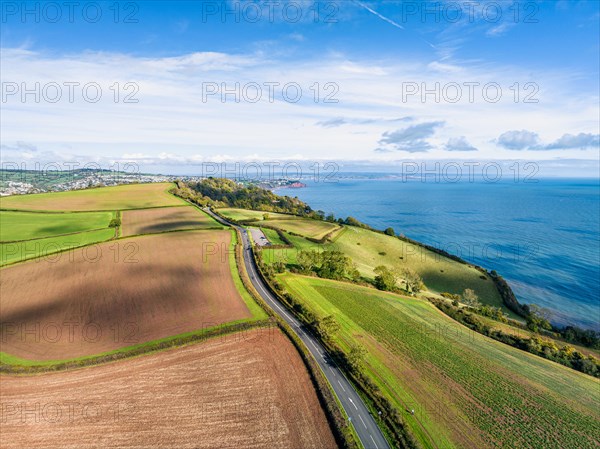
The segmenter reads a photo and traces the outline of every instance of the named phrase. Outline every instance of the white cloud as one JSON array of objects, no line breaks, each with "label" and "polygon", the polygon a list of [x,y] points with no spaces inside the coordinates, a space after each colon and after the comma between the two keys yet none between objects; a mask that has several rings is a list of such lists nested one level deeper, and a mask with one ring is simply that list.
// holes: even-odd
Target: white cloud
[{"label": "white cloud", "polygon": [[[244,159],[251,154],[267,159],[284,159],[299,155],[309,158],[389,160],[397,156],[397,150],[426,152],[428,158],[444,157],[447,150],[465,142],[479,150],[479,157],[511,158],[514,150],[510,146],[521,146],[522,156],[535,158],[536,143],[519,144],[517,136],[504,136],[500,143],[493,140],[507,130],[531,129],[551,143],[546,146],[551,155],[591,159],[598,156],[592,145],[575,147],[589,135],[595,136],[599,111],[597,94],[579,91],[572,81],[577,74],[462,63],[409,60],[405,61],[374,60],[333,54],[315,55],[312,60],[291,61],[260,52],[246,54],[194,53],[168,57],[140,57],[123,54],[88,52],[70,55],[51,55],[26,49],[1,49],[2,82],[33,83],[96,82],[104,89],[102,99],[97,103],[82,101],[80,89],[73,104],[66,100],[66,91],[59,103],[21,101],[20,95],[10,96],[2,105],[0,132],[3,149],[25,142],[35,146],[40,154],[95,160],[100,153],[112,159],[126,155],[139,155],[145,160],[159,161],[167,159],[180,163],[220,156]],[[253,82],[299,83],[303,91],[302,100],[297,103],[283,101],[280,87],[273,102],[269,101],[265,91],[260,101],[253,103],[247,101],[233,102],[231,95],[224,104],[219,94],[202,101],[202,87],[205,82],[226,83],[228,87]],[[416,95],[403,102],[402,83],[413,82],[430,88],[435,84],[478,82],[481,86],[492,81],[502,85],[503,97],[498,103],[485,102],[478,90],[474,102],[469,102],[466,87],[458,104]],[[522,83],[533,78],[540,87],[538,104],[515,103],[510,88],[517,81]],[[408,133],[417,133],[421,124],[446,122],[427,136],[409,138]],[[135,95],[139,103],[123,103],[126,82],[134,82],[140,89]],[[115,103],[111,87],[119,82],[120,99]],[[335,103],[323,102],[336,88]],[[318,99],[315,103],[315,83],[319,83]],[[19,152],[30,156],[34,153],[23,148]],[[326,83],[334,83],[333,89],[325,89]],[[390,152],[372,150],[377,146]],[[414,126],[401,128],[403,122]]]},{"label": "white cloud", "polygon": [[537,133],[525,130],[519,131],[508,131],[499,136],[496,142],[499,145],[510,150],[564,150],[573,149],[577,150],[596,149],[600,146],[600,134],[580,133],[576,135],[567,133],[563,135],[554,141],[548,144],[542,144]]},{"label": "white cloud", "polygon": [[433,148],[431,144],[427,139],[435,134],[436,129],[444,125],[444,121],[437,121],[435,122],[427,122],[413,125],[403,129],[384,133],[378,143],[381,146],[376,150],[379,152],[388,152],[392,150],[410,152],[408,153],[426,152]]},{"label": "white cloud", "polygon": [[530,131],[524,130],[517,131],[516,129],[512,131],[508,131],[499,136],[497,140],[498,145],[511,150],[520,150],[536,146],[539,140],[539,136],[535,133]]},{"label": "white cloud", "polygon": [[477,151],[479,150],[468,142],[465,136],[461,136],[459,137],[453,137],[449,139],[444,148],[448,151]]}]

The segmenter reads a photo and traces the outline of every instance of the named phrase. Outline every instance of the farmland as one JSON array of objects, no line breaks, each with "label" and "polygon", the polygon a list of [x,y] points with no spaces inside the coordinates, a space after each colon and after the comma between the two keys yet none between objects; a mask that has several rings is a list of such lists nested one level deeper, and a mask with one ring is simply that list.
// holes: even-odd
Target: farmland
[{"label": "farmland", "polygon": [[[3,332],[2,351],[29,360],[60,360],[87,356],[237,320],[245,320],[264,315],[245,291],[240,291],[232,255],[226,252],[231,246],[231,231],[185,231],[123,239],[56,255],[56,259],[31,262],[3,268],[0,288]],[[25,333],[24,329],[34,329],[33,334]]]},{"label": "farmland", "polygon": [[469,330],[442,314],[429,303],[350,284],[289,274],[278,277],[293,296],[300,299],[319,317],[333,315],[342,327],[334,339],[344,348],[358,341],[368,350],[365,364],[367,373],[400,411],[415,409],[415,415],[405,414],[405,419],[414,435],[427,447],[523,447],[574,448],[597,447],[600,442],[600,400],[598,380],[554,363],[499,343]]},{"label": "farmland", "polygon": [[184,201],[168,193],[168,190],[175,185],[171,183],[155,183],[151,184],[136,184],[79,190],[28,195],[14,195],[0,198],[0,208],[8,210],[62,211],[84,211],[119,210],[184,205]]},{"label": "farmland", "polygon": [[[296,216],[292,215],[232,208],[224,208],[217,211],[225,217],[238,221],[257,221],[256,225],[261,225],[266,226],[307,237],[318,239],[322,238],[328,234],[340,229],[338,224],[329,222]],[[265,213],[268,217],[267,221],[264,219]]]},{"label": "farmland", "polygon": [[[267,449],[274,448],[305,448],[324,449],[336,447],[334,439],[302,361],[292,345],[278,330],[273,328],[211,339],[198,344],[86,369],[31,377],[1,376],[0,405],[3,411],[2,448],[48,448],[112,447],[203,448],[228,447]],[[39,409],[38,415],[22,410],[36,410],[36,404]]]},{"label": "farmland", "polygon": [[271,212],[257,211],[245,209],[233,208],[221,208],[217,211],[225,217],[237,221],[247,221],[251,220],[256,221],[264,221],[264,215],[267,214],[270,219],[279,220],[283,220],[288,219],[293,220],[301,218],[294,215],[283,214]]},{"label": "farmland", "polygon": [[374,279],[374,269],[379,265],[385,265],[398,270],[405,267],[413,268],[421,277],[428,289],[435,293],[447,292],[461,294],[467,287],[474,290],[482,303],[502,307],[507,315],[517,318],[514,314],[503,306],[501,298],[492,280],[470,265],[463,264],[432,252],[420,246],[393,237],[357,227],[346,226],[342,231],[334,235],[332,242],[321,245],[296,237],[290,237],[295,249],[265,249],[263,253],[266,262],[282,261],[288,264],[296,264],[296,252],[302,250],[338,250],[349,256],[356,265],[361,275],[369,279]]},{"label": "farmland", "polygon": [[62,257],[58,252],[106,241],[112,239],[115,235],[115,230],[107,227],[103,229],[64,235],[60,236],[6,243],[0,243],[0,266],[6,265],[21,261],[39,258],[43,259],[47,262],[52,262]]},{"label": "farmland", "polygon": [[0,215],[0,241],[5,242],[35,239],[105,228],[107,228],[114,214],[110,212],[68,213],[41,213],[19,212],[2,211]]},{"label": "farmland", "polygon": [[123,212],[121,232],[122,236],[128,236],[164,232],[178,230],[203,229],[223,229],[223,226],[218,223],[204,212],[193,206],[186,207],[175,207],[129,210]]},{"label": "farmland", "polygon": [[294,233],[299,235],[316,239],[320,239],[331,233],[341,229],[339,225],[332,223],[311,219],[285,220],[273,220],[269,219],[263,223],[264,225],[276,228],[290,233]]}]

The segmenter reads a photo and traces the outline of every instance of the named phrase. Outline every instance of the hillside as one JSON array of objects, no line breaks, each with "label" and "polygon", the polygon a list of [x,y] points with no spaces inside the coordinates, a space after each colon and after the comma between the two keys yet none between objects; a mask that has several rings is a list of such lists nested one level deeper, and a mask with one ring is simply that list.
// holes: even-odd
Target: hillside
[{"label": "hillside", "polygon": [[278,275],[278,279],[291,294],[302,302],[320,319],[331,314],[341,327],[335,339],[344,349],[358,343],[367,349],[365,364],[368,375],[401,412],[411,431],[425,447],[502,447],[593,448],[600,444],[600,381],[591,377],[495,341],[469,330],[441,313],[425,301],[382,292],[346,283],[289,274]]}]

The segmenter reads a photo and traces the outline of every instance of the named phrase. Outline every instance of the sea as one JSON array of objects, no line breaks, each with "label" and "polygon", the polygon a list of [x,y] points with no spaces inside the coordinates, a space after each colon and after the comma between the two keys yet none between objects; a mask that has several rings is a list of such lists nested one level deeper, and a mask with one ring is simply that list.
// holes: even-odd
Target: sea
[{"label": "sea", "polygon": [[510,180],[469,179],[457,182],[441,182],[424,178],[411,179],[382,174],[343,174],[332,180],[303,180],[307,187],[296,189],[277,189],[278,194],[296,196],[314,208],[344,218],[350,215],[377,229],[393,228],[397,233],[440,248],[490,270],[495,270],[507,280],[521,303],[536,304],[549,310],[552,322],[558,325],[575,325],[600,331],[600,179],[539,179],[517,182]]}]

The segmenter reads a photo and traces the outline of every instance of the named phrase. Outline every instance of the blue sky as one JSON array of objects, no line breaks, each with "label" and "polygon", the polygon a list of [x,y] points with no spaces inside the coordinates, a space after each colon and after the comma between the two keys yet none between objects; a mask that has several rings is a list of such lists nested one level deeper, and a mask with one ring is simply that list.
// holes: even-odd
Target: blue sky
[{"label": "blue sky", "polygon": [[[60,2],[28,2],[26,15],[23,2],[2,2],[2,138],[3,160],[132,160],[148,166],[182,166],[210,160],[315,159],[393,162],[408,159],[454,159],[598,160],[600,19],[600,1],[481,1],[477,2],[321,1],[120,2],[116,15],[115,2],[80,3],[70,11]],[[102,87],[102,98],[96,103],[84,100],[76,88],[74,102],[66,101],[65,83],[96,83]],[[63,94],[59,102],[47,101],[48,91],[37,102],[34,95],[22,97],[21,89],[58,82]],[[271,102],[263,83],[298,84],[303,91],[297,103],[284,98],[278,86]],[[250,88],[237,103],[233,95],[223,97],[222,86],[233,87]],[[501,88],[501,95],[492,102],[481,87],[490,83]],[[246,99],[257,83],[263,89],[256,102]],[[466,84],[476,84],[471,102]],[[436,91],[441,97],[422,95],[424,89]],[[115,83],[119,83],[119,102],[113,97]],[[129,92],[136,103],[122,102]],[[215,85],[220,92],[203,97]]]}]

